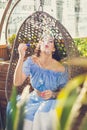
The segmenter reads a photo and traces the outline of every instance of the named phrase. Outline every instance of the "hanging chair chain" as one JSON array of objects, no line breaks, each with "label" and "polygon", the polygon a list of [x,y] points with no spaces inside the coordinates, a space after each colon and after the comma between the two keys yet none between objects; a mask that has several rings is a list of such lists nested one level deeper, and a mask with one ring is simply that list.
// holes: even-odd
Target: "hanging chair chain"
[{"label": "hanging chair chain", "polygon": [[43,11],[44,0],[40,0],[40,2],[39,11],[41,9]]}]

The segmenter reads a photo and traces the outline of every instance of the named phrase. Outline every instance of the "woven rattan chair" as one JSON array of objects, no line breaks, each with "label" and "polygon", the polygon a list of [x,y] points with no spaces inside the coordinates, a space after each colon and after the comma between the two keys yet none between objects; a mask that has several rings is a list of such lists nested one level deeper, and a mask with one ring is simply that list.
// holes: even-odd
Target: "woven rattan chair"
[{"label": "woven rattan chair", "polygon": [[[63,25],[57,20],[45,12],[41,11],[37,11],[31,15],[24,21],[19,30],[17,34],[17,35],[12,52],[10,63],[8,70],[8,72],[6,82],[6,94],[7,98],[8,98],[11,92],[11,91],[13,84],[13,76],[15,68],[16,67],[19,55],[18,54],[18,48],[19,44],[23,43],[28,43],[28,42],[32,44],[30,48],[27,49],[26,53],[26,57],[32,55],[34,50],[35,44],[39,41],[40,37],[42,34],[45,28],[46,27],[52,30],[55,36],[55,41],[58,47],[58,54],[61,60],[64,59],[79,56],[79,54],[70,35]],[[23,85],[18,87],[18,92],[21,92],[26,85],[29,84],[29,79],[27,78]],[[70,74],[72,78],[74,73],[74,75],[76,74],[75,70],[76,72],[75,68],[72,67],[73,73]],[[29,52],[30,50],[30,54]]]}]

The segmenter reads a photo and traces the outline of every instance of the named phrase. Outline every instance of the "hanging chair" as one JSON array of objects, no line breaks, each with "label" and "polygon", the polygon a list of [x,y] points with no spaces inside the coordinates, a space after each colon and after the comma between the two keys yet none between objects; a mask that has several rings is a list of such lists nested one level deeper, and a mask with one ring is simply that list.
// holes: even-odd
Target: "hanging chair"
[{"label": "hanging chair", "polygon": [[[67,59],[72,57],[76,57],[80,55],[79,54],[77,48],[75,46],[72,38],[68,32],[62,24],[57,20],[51,16],[47,13],[42,11],[37,11],[31,15],[24,21],[19,30],[17,34],[16,39],[14,43],[14,44],[11,56],[10,63],[8,70],[6,82],[6,87],[5,85],[6,90],[6,94],[7,100],[9,96],[10,96],[13,84],[13,77],[14,71],[16,67],[18,60],[19,56],[18,52],[18,48],[19,44],[24,43],[29,43],[31,44],[30,48],[27,49],[26,53],[26,57],[27,57],[33,54],[35,46],[38,42],[41,36],[42,35],[45,28],[51,29],[55,37],[55,41],[57,45],[58,49],[58,55],[60,58],[60,60]],[[75,76],[78,73],[80,73],[80,71],[76,69],[72,66],[70,69],[71,69],[70,76],[71,77]],[[23,88],[28,84],[29,84],[29,78],[27,78],[23,85],[18,87],[17,86],[19,94],[21,91],[22,93]],[[78,68],[79,70],[79,67]]]}]

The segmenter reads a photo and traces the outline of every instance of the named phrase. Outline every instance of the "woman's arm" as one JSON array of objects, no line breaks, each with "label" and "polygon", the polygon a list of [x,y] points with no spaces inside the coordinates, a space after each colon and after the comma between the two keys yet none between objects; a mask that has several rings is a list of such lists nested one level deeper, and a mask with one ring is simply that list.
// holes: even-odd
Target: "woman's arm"
[{"label": "woman's arm", "polygon": [[26,48],[27,50],[27,46],[24,44],[20,44],[18,48],[19,55],[19,59],[14,73],[14,78],[13,82],[15,86],[19,86],[23,84],[23,83],[26,78],[26,76],[22,71],[23,64]]}]

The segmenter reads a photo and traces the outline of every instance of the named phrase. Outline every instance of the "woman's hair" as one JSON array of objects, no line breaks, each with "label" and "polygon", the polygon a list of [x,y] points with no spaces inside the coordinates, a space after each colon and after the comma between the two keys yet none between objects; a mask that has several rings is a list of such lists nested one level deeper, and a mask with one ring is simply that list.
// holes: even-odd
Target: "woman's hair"
[{"label": "woman's hair", "polygon": [[55,50],[52,55],[52,56],[55,60],[60,61],[61,60],[61,56],[60,58],[59,53],[57,45],[55,39],[54,40],[54,44]]},{"label": "woman's hair", "polygon": [[39,57],[41,52],[40,47],[40,45],[39,42],[34,51],[34,54],[38,57]]}]

